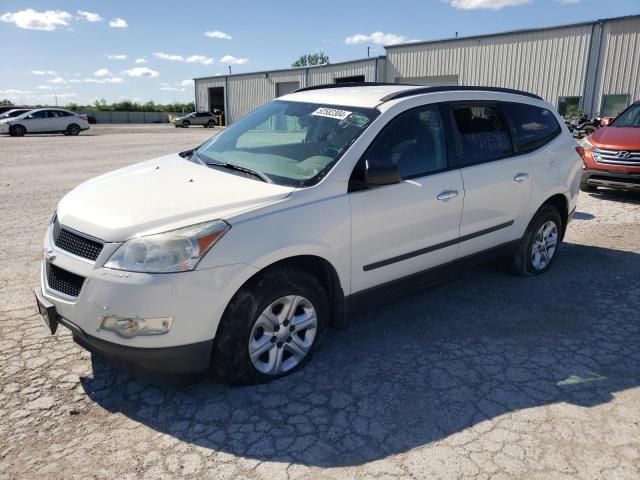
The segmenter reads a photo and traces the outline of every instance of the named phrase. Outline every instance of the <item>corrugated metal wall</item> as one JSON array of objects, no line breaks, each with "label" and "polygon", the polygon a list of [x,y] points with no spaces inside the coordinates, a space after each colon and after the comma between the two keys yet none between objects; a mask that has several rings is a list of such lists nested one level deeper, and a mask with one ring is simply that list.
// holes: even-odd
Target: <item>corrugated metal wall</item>
[{"label": "corrugated metal wall", "polygon": [[203,79],[199,79],[195,81],[196,103],[196,111],[200,108],[207,110],[209,109],[208,88],[221,87],[225,87],[225,76],[219,76]]},{"label": "corrugated metal wall", "polygon": [[334,65],[329,65],[317,68],[313,68],[309,69],[308,78],[309,86],[334,83],[335,78],[349,77],[359,75],[364,75],[366,81],[374,81],[376,77],[375,66],[375,59],[370,60]]},{"label": "corrugated metal wall", "polygon": [[400,77],[430,77],[458,75],[460,84],[514,88],[536,93],[556,105],[559,96],[583,96],[591,26],[582,26],[495,36],[473,38],[387,48],[387,81],[394,82]]},{"label": "corrugated metal wall", "polygon": [[594,110],[601,111],[603,95],[614,94],[628,94],[630,102],[640,99],[640,17],[607,22],[603,26],[601,54],[598,70],[594,102]]}]

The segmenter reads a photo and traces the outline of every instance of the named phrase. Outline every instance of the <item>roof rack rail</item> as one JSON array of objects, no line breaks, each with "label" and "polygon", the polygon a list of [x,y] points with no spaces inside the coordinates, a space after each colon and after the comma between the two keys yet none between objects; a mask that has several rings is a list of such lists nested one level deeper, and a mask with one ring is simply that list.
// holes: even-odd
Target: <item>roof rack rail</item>
[{"label": "roof rack rail", "polygon": [[421,94],[454,91],[483,91],[504,93],[520,95],[534,98],[540,100],[544,100],[540,96],[527,92],[513,89],[498,87],[466,86],[436,86],[432,87],[428,87],[409,89],[388,94],[380,99],[382,103],[392,100]]},{"label": "roof rack rail", "polygon": [[297,89],[292,93],[322,89],[341,88],[351,87],[372,86],[399,86],[395,83],[373,82],[343,82],[339,83],[326,84],[311,86],[306,87]]}]

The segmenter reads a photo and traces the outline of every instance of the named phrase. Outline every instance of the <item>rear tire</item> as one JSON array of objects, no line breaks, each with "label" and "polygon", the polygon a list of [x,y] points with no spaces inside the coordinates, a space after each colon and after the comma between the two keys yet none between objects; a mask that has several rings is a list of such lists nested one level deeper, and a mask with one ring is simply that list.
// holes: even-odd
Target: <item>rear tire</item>
[{"label": "rear tire", "polygon": [[215,120],[211,120],[204,126],[210,128],[214,128],[216,124],[214,121]]},{"label": "rear tire", "polygon": [[313,276],[294,268],[283,267],[260,274],[239,290],[226,308],[215,339],[212,361],[212,368],[222,381],[236,385],[246,385],[269,382],[294,372],[306,364],[323,337],[329,322],[330,310],[326,292],[318,280]]},{"label": "rear tire", "polygon": [[542,274],[550,270],[558,255],[558,249],[560,245],[563,225],[560,214],[554,206],[545,203],[534,216],[519,244],[516,253],[505,262],[509,272],[514,275],[524,277]]},{"label": "rear tire", "polygon": [[76,124],[70,124],[67,128],[66,132],[68,135],[75,136],[79,135],[80,131],[81,131],[80,127]]},{"label": "rear tire", "polygon": [[25,135],[26,133],[26,129],[24,126],[20,125],[14,125],[10,127],[9,132],[11,136],[17,137],[21,137]]}]

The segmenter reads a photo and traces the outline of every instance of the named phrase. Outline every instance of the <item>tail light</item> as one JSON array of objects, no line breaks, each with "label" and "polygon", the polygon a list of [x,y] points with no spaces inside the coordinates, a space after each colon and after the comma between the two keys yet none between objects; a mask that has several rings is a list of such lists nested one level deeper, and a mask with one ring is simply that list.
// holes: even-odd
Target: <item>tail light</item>
[{"label": "tail light", "polygon": [[79,117],[84,120],[87,121],[88,121],[88,116],[85,114],[80,114]]}]

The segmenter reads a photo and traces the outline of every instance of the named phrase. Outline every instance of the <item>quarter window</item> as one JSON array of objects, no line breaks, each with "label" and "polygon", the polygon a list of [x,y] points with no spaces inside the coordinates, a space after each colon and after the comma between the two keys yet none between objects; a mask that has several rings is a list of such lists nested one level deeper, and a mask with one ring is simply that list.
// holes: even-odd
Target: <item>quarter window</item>
[{"label": "quarter window", "polygon": [[447,165],[445,130],[438,106],[431,106],[402,113],[390,122],[376,139],[365,155],[366,159],[381,162],[390,162],[396,165],[402,178],[411,178],[446,169]]},{"label": "quarter window", "polygon": [[507,126],[495,106],[475,105],[468,106],[453,106],[453,115],[458,131],[458,150],[462,165],[468,165],[480,163],[505,157],[513,154],[512,143]]},{"label": "quarter window", "polygon": [[519,153],[524,153],[532,151],[548,143],[560,134],[561,129],[553,113],[546,109],[531,105],[514,103],[503,103],[501,107],[512,125],[514,142]]}]

